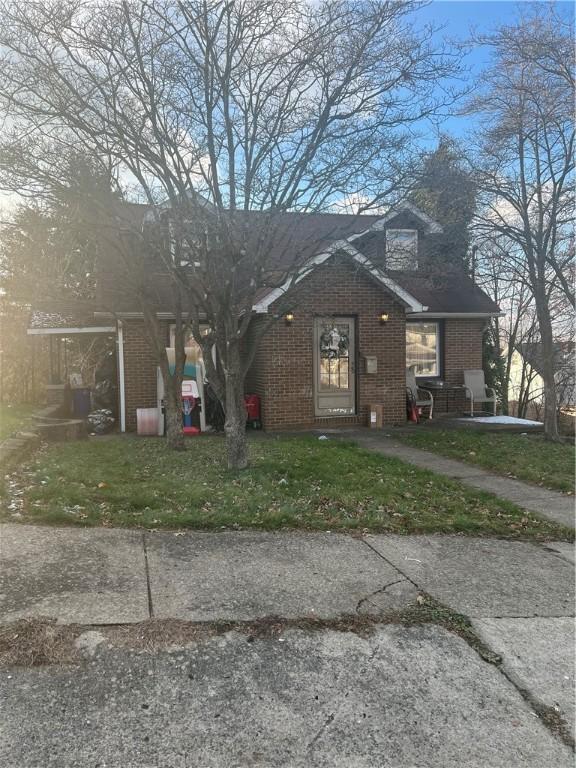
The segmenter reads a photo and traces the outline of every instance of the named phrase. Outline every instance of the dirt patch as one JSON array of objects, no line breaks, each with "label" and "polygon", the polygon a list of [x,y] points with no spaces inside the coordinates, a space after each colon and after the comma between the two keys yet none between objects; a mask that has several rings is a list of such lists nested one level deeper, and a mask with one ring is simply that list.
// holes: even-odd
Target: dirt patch
[{"label": "dirt patch", "polygon": [[247,642],[274,638],[291,629],[298,629],[309,633],[327,631],[351,632],[364,637],[371,635],[376,626],[387,623],[396,623],[396,616],[374,616],[349,614],[333,619],[308,618],[288,619],[276,616],[270,616],[251,621],[235,621],[193,622],[175,619],[151,619],[138,624],[98,628],[111,646],[133,650],[150,651],[201,643],[213,637],[235,632],[245,635]]},{"label": "dirt patch", "polygon": [[501,672],[516,689],[529,706],[548,729],[552,733],[574,751],[576,750],[576,745],[573,730],[569,724],[555,707],[547,705],[533,696],[529,690],[520,686],[506,673],[505,669],[500,668]]},{"label": "dirt patch", "polygon": [[414,604],[401,611],[382,614],[345,614],[333,619],[306,617],[293,619],[271,616],[251,621],[193,622],[175,619],[151,619],[140,623],[121,625],[59,625],[51,618],[23,619],[0,627],[0,666],[36,666],[80,662],[82,654],[75,644],[80,635],[95,629],[104,636],[107,646],[147,651],[204,642],[210,638],[233,631],[246,635],[248,642],[276,637],[291,629],[313,632],[332,631],[349,632],[365,637],[370,636],[379,625],[394,623],[407,626],[430,623],[437,624],[461,636],[488,661],[499,664],[500,658],[494,654],[478,639],[466,617],[454,613],[422,592]]},{"label": "dirt patch", "polygon": [[23,666],[28,667],[80,663],[83,658],[81,648],[76,645],[78,638],[86,633],[97,629],[108,646],[148,652],[172,647],[204,642],[213,637],[233,631],[245,634],[248,642],[275,637],[289,629],[299,629],[309,632],[331,630],[354,633],[365,636],[372,633],[376,625],[396,621],[395,617],[385,617],[346,615],[333,620],[327,620],[312,618],[288,619],[272,616],[253,621],[192,622],[174,619],[151,619],[140,623],[121,625],[58,625],[54,619],[46,618],[24,619],[0,626],[0,668]]},{"label": "dirt patch", "polygon": [[65,664],[78,662],[80,657],[74,645],[75,640],[85,630],[79,625],[57,625],[56,620],[48,618],[37,618],[33,619],[24,619],[5,625],[0,625],[0,667],[21,666],[29,667],[56,664]]},{"label": "dirt patch", "polygon": [[417,608],[409,607],[399,615],[399,622],[406,625],[429,623],[439,625],[459,636],[487,662],[499,666],[502,661],[502,657],[491,650],[476,634],[467,616],[458,613],[452,610],[425,593],[421,593],[418,598],[419,604]]},{"label": "dirt patch", "polygon": [[526,700],[549,730],[564,742],[568,746],[575,750],[576,746],[572,730],[564,718],[552,707],[547,706],[538,701],[534,701],[531,696],[525,696]]}]

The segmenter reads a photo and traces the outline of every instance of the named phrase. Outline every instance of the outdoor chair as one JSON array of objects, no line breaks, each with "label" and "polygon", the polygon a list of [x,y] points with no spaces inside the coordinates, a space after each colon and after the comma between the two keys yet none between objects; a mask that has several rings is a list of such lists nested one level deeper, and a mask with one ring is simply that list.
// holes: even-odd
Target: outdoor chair
[{"label": "outdoor chair", "polygon": [[493,415],[496,416],[497,408],[496,390],[486,386],[484,372],[483,370],[464,370],[464,386],[466,394],[466,398],[470,400],[470,415],[474,417],[475,404],[479,404],[492,403]]},{"label": "outdoor chair", "polygon": [[408,396],[415,405],[420,408],[426,407],[429,408],[428,418],[432,420],[434,404],[434,400],[431,392],[427,390],[419,388],[417,384],[415,374],[412,369],[406,369],[406,388]]}]

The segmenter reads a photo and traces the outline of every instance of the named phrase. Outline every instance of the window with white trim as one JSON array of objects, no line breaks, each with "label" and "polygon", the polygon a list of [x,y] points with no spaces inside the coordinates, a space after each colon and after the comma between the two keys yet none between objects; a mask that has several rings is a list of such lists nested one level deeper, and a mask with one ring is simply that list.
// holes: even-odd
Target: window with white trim
[{"label": "window with white trim", "polygon": [[417,268],[418,246],[418,231],[411,229],[386,229],[386,265],[387,269],[396,270],[412,270]]},{"label": "window with white trim", "polygon": [[407,322],[406,327],[406,368],[412,368],[417,377],[433,377],[440,376],[440,333],[439,322]]}]

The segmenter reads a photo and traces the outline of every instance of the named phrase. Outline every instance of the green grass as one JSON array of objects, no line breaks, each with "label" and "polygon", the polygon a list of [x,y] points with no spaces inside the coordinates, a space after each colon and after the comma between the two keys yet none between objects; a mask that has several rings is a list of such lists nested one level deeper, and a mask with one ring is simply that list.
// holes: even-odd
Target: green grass
[{"label": "green grass", "polygon": [[514,477],[533,484],[570,493],[574,493],[575,471],[575,449],[573,444],[558,444],[547,441],[539,434],[492,433],[473,430],[439,430],[430,428],[418,430],[410,434],[399,434],[398,439],[412,446],[436,452],[448,457],[462,460],[506,476]]},{"label": "green grass", "polygon": [[38,407],[31,405],[14,405],[0,404],[0,441],[6,439],[14,432],[26,426],[26,421]]},{"label": "green grass", "polygon": [[570,538],[570,531],[552,523],[531,517],[511,504],[394,459],[367,452],[350,443],[317,440],[310,438],[255,439],[251,443],[251,468],[235,474],[223,469],[224,439],[208,436],[191,440],[185,453],[169,452],[161,439],[116,436],[45,447],[30,463],[4,482],[3,519],[62,524],[121,526],[155,528],[297,528],[327,530],[414,532],[455,532],[516,537]]}]

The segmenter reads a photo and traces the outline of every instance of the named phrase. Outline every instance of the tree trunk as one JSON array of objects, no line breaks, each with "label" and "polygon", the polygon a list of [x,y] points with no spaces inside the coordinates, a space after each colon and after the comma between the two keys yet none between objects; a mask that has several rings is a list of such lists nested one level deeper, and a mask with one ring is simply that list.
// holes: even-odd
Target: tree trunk
[{"label": "tree trunk", "polygon": [[226,437],[227,459],[228,469],[236,470],[245,469],[248,465],[248,451],[246,429],[246,411],[244,403],[244,383],[242,378],[237,372],[226,371],[225,375],[226,385],[226,403],[225,412],[226,416],[224,428]]},{"label": "tree trunk", "polygon": [[548,366],[545,361],[543,378],[544,384],[544,434],[547,439],[553,441],[560,441],[558,426],[557,399],[556,388],[556,384],[554,376],[553,366]]},{"label": "tree trunk", "polygon": [[[553,334],[548,307],[543,301],[540,296],[536,295],[537,309],[542,349],[542,377],[544,384],[544,434],[547,439],[553,441],[560,441],[558,428],[556,382],[555,377],[555,362]],[[539,298],[541,303],[539,307]]]},{"label": "tree trunk", "polygon": [[176,450],[185,450],[185,441],[183,432],[182,413],[181,377],[169,375],[164,377],[165,399],[164,397],[165,411],[166,441],[169,449]]}]

